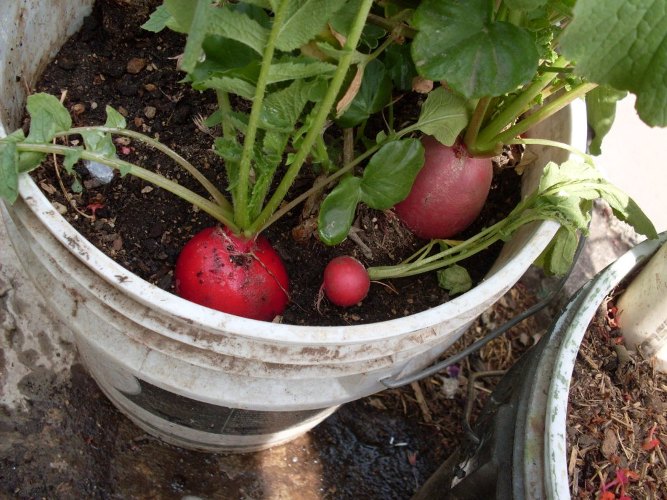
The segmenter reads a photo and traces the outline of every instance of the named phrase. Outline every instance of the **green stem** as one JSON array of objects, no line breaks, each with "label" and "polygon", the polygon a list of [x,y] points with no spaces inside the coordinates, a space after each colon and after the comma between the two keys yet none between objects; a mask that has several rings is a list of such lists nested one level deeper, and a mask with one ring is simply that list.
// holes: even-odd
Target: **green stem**
[{"label": "green stem", "polygon": [[165,145],[158,141],[138,132],[133,131],[121,128],[95,126],[71,128],[67,131],[56,134],[55,137],[63,137],[71,135],[76,135],[82,132],[97,132],[95,131],[129,137],[138,140],[163,153],[193,176],[212,197],[216,203],[225,209],[231,211],[232,207],[230,202],[225,197],[197,168],[180,155]]},{"label": "green stem", "polygon": [[471,120],[467,128],[464,138],[464,142],[466,146],[474,144],[476,140],[485,117],[491,101],[491,97],[483,97],[478,102],[473,113]]},{"label": "green stem", "polygon": [[336,70],[331,81],[327,92],[320,104],[310,129],[306,135],[300,148],[297,152],[293,161],[270,199],[260,214],[247,230],[248,234],[256,234],[260,228],[266,227],[266,223],[282,202],[304,163],[334,104],[352,61],[368,14],[374,0],[361,0],[358,8],[356,17],[345,44],[344,54],[340,59]]},{"label": "green stem", "polygon": [[403,23],[404,20],[400,13],[395,19],[388,19],[372,13],[368,15],[368,22],[382,28],[391,33],[395,36],[399,36],[407,38],[414,38],[417,33],[417,31]]},{"label": "green stem", "polygon": [[249,213],[248,200],[249,182],[252,159],[266,88],[268,84],[269,71],[272,63],[275,50],[275,45],[282,26],[289,2],[288,0],[282,0],[275,14],[271,31],[264,52],[252,107],[244,140],[244,145],[239,167],[239,173],[235,199],[235,219],[240,227],[247,228],[249,224]]},{"label": "green stem", "polygon": [[542,139],[537,139],[525,138],[523,139],[515,139],[506,143],[507,144],[535,145],[539,145],[555,147],[568,151],[579,156],[587,163],[594,166],[594,161],[592,157],[584,152],[568,144],[557,141]]},{"label": "green stem", "polygon": [[103,164],[142,179],[168,191],[182,199],[196,206],[213,217],[234,232],[238,233],[239,229],[234,223],[230,211],[193,192],[174,181],[168,179],[161,175],[120,159],[107,157],[87,151],[82,151],[66,146],[24,143],[17,143],[17,150],[23,152],[35,152],[49,154],[65,155],[74,151],[79,151],[82,159],[92,161]]},{"label": "green stem", "polygon": [[[543,72],[539,77],[517,96],[479,132],[475,142],[465,142],[471,152],[483,151],[488,148],[493,150],[498,141],[493,139],[510,124],[511,124],[524,112],[526,107],[558,76],[558,73],[547,72]],[[566,66],[570,63],[561,56],[550,66],[553,68],[561,68]]]},{"label": "green stem", "polygon": [[232,112],[232,109],[228,93],[219,89],[216,93],[217,95],[218,106],[221,116],[221,126],[222,124],[223,137],[227,138],[231,138],[235,136],[235,128],[228,115]]},{"label": "green stem", "polygon": [[584,95],[595,88],[598,84],[590,83],[582,83],[545,105],[537,111],[496,136],[491,142],[504,144],[512,140],[516,137],[525,132],[538,123],[548,118],[568,105],[576,99]]}]

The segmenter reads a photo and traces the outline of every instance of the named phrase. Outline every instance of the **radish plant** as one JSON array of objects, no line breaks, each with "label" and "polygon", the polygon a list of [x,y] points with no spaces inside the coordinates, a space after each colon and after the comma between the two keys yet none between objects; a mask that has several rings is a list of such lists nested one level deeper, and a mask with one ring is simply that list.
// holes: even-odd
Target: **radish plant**
[{"label": "radish plant", "polygon": [[[204,123],[219,132],[212,145],[226,172],[227,186],[215,186],[192,164],[156,140],[129,129],[120,113],[108,107],[104,126],[74,127],[66,109],[53,95],[30,95],[27,106],[31,121],[27,137],[22,129],[0,140],[0,195],[11,203],[18,197],[18,175],[36,168],[48,153],[60,155],[71,174],[78,160],[95,161],[157,185],[199,207],[223,227],[197,235],[177,268],[177,289],[184,297],[235,314],[266,320],[281,312],[287,302],[289,286],[280,265],[267,264],[259,254],[271,254],[261,232],[315,192],[328,190],[318,215],[318,235],[323,244],[336,245],[348,236],[359,202],[378,210],[393,209],[418,236],[432,240],[406,262],[367,270],[371,280],[437,271],[444,287],[460,292],[467,288],[465,273],[456,263],[534,220],[554,219],[563,225],[542,260],[551,271],[561,272],[571,258],[576,231],[584,230],[593,198],[607,198],[617,215],[650,237],[656,231],[635,205],[585,163],[548,166],[538,190],[523,201],[507,218],[463,242],[450,240],[475,218],[488,193],[492,158],[508,144],[553,143],[537,138],[522,138],[523,133],[579,97],[586,96],[595,137],[592,149],[596,150],[613,117],[614,101],[628,90],[637,94],[639,115],[650,125],[667,125],[667,91],[664,87],[666,51],[667,15],[657,1],[637,0],[629,8],[624,0],[376,0],[243,0],[226,2],[165,0],[143,27],[150,31],[169,29],[188,35],[179,63],[185,81],[195,89],[214,93],[219,107]],[[207,193],[205,197],[141,166],[117,158],[112,137],[123,136],[163,152],[195,178]],[[214,284],[200,282],[201,270],[219,258],[222,244],[228,266],[246,266],[241,281],[258,276],[273,282],[275,297],[238,298],[234,284],[213,278],[222,299],[214,299]],[[427,93],[416,117],[406,123],[395,116],[396,103],[414,90]],[[306,168],[320,174],[311,188],[288,201],[288,190]],[[83,145],[73,146],[70,137],[80,137]],[[192,282],[199,291],[191,291],[184,283]],[[260,302],[273,304],[264,312]]]}]

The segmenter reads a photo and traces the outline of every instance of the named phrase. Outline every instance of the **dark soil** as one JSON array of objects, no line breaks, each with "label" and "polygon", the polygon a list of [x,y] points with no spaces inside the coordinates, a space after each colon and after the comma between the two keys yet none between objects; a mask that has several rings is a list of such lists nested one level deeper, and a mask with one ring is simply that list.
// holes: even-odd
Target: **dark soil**
[{"label": "dark soil", "polygon": [[569,394],[567,424],[570,485],[573,498],[612,500],[616,498],[667,498],[667,460],[662,449],[667,445],[667,375],[654,369],[650,360],[638,353],[627,350],[615,320],[616,313],[615,298],[623,290],[620,286],[603,304],[587,330],[576,362]]},{"label": "dark soil", "polygon": [[[195,91],[179,82],[183,75],[177,71],[175,58],[182,52],[184,38],[169,31],[153,34],[139,28],[150,12],[150,5],[139,9],[111,0],[99,1],[81,30],[63,48],[36,86],[36,90],[64,96],[64,103],[71,111],[77,126],[104,124],[106,105],[110,105],[126,116],[129,128],[156,137],[199,167],[206,176],[219,186],[225,185],[221,160],[211,149],[213,138],[209,131],[194,122],[216,110],[214,94]],[[369,295],[362,305],[343,310],[323,301],[319,309],[315,306],[324,266],[334,256],[342,254],[354,255],[367,265],[385,265],[399,262],[422,244],[403,228],[391,212],[359,209],[354,236],[334,249],[321,244],[313,233],[317,212],[299,207],[267,230],[266,235],[285,261],[291,280],[291,303],[281,320],[286,323],[320,325],[374,322],[411,314],[439,305],[450,298],[438,285],[434,273],[373,285]],[[216,222],[173,195],[135,178],[117,176],[110,184],[95,187],[83,166],[77,167],[85,188],[80,195],[70,189],[74,180],[59,168],[62,186],[51,161],[33,175],[38,183],[74,226],[94,244],[126,268],[162,288],[171,291],[173,266],[181,248],[194,233]],[[519,178],[513,170],[497,168],[490,198],[480,219],[465,234],[470,235],[502,218],[517,203]],[[168,160],[134,142],[119,140],[116,145],[121,158],[159,172],[202,194],[196,183]],[[466,261],[466,266],[475,281],[482,279],[500,250],[498,246]],[[292,196],[309,188],[317,173],[308,171],[293,187]],[[396,107],[413,114],[421,102],[415,96],[404,96]]]}]

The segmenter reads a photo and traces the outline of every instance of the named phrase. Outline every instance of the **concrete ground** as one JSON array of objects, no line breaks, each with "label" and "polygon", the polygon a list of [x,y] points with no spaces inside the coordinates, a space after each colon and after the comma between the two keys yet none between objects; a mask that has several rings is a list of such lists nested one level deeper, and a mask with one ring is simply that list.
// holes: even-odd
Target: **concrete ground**
[{"label": "concrete ground", "polygon": [[[194,453],[163,445],[148,437],[117,413],[101,394],[80,364],[68,327],[51,317],[31,284],[25,281],[13,250],[8,244],[4,225],[0,225],[0,470],[0,497],[33,498],[82,498],[82,487],[90,498],[220,498],[346,498],[345,490],[327,486],[320,459],[309,454],[308,435],[288,445],[265,452],[225,459]],[[653,219],[659,231],[667,230],[667,201],[662,188],[667,185],[667,170],[663,156],[667,142],[667,130],[650,130],[638,122],[629,99],[621,103],[617,123],[606,144],[599,162],[611,179],[631,194]],[[635,233],[613,219],[604,207],[597,207],[590,237],[568,289],[568,294],[637,241]],[[333,429],[344,429],[348,424],[343,413],[333,417]],[[328,434],[329,453],[336,451],[334,434]],[[386,490],[383,498],[403,498]],[[363,446],[354,453],[369,452]],[[145,455],[147,440],[151,453]],[[134,456],[141,448],[143,458]]]}]

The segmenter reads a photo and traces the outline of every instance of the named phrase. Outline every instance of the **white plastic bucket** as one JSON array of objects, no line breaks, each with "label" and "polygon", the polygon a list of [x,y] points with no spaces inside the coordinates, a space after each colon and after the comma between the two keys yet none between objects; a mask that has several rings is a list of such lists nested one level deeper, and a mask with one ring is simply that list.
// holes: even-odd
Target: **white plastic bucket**
[{"label": "white plastic bucket", "polygon": [[[84,239],[55,210],[27,174],[20,179],[20,200],[2,212],[11,240],[26,271],[53,310],[70,325],[76,336],[78,349],[96,381],[116,406],[151,434],[184,447],[215,451],[260,449],[291,439],[320,422],[340,404],[383,390],[381,379],[408,375],[432,362],[463,333],[472,321],[499,298],[522,276],[553,236],[558,226],[550,222],[531,225],[518,232],[505,246],[496,264],[481,285],[445,304],[411,316],[375,324],[333,327],[305,327],[254,321],[214,311],[179,298],[148,283],[119,266]],[[19,5],[0,5],[4,39],[0,49],[2,111],[0,133],[12,131],[19,123],[25,94],[12,69],[21,66],[21,79],[30,82],[38,78],[42,60],[52,55],[68,36],[59,26],[78,27],[89,10],[89,1],[64,2],[35,1]],[[583,104],[577,102],[534,130],[532,135],[570,143],[581,150],[585,149],[586,127]],[[537,157],[535,168],[551,161],[564,161],[568,156],[555,148],[533,148]],[[539,168],[530,169],[524,183],[524,191],[530,191],[539,177]],[[39,27],[19,28],[19,19],[39,19]]]}]

